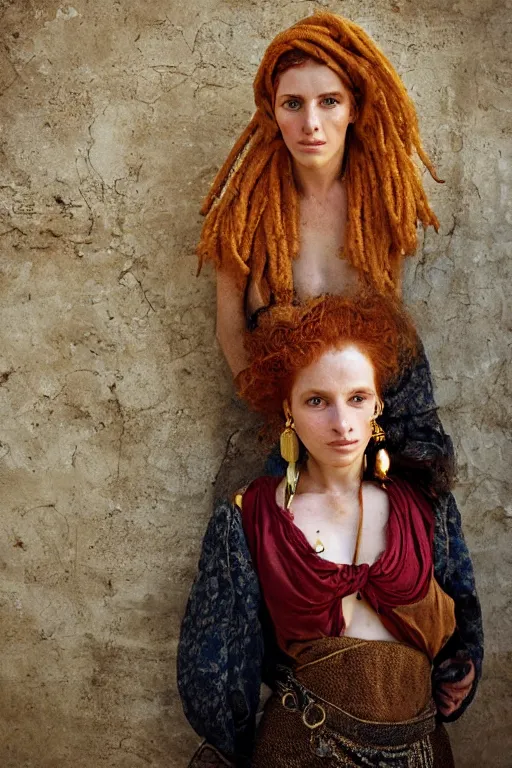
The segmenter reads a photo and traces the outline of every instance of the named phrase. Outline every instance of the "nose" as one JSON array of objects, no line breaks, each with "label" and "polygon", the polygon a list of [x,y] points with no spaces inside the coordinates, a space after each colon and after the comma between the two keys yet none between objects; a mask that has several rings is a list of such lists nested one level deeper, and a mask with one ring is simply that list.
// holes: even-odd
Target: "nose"
[{"label": "nose", "polygon": [[314,104],[306,104],[304,112],[304,116],[303,131],[306,135],[310,135],[314,133],[319,130],[319,116],[316,108]]},{"label": "nose", "polygon": [[352,430],[351,426],[344,408],[337,406],[332,409],[332,423],[331,425],[334,431],[341,435],[342,438],[345,438]]}]

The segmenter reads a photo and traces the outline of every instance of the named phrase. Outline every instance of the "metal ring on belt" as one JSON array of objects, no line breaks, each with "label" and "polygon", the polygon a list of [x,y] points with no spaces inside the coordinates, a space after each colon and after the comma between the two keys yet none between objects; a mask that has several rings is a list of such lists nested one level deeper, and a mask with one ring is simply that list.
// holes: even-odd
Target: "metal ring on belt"
[{"label": "metal ring on belt", "polygon": [[[294,691],[286,691],[283,695],[281,699],[281,703],[284,708],[288,710],[295,711],[299,710],[299,705],[298,701],[297,696]],[[289,696],[291,699],[291,704],[287,704]]]},{"label": "metal ring on belt", "polygon": [[[326,719],[326,713],[324,708],[319,704],[315,702],[312,702],[307,705],[302,714],[302,719],[304,724],[308,729],[313,730],[322,726]],[[310,716],[315,712],[319,713],[319,719],[314,722],[310,722]]]}]

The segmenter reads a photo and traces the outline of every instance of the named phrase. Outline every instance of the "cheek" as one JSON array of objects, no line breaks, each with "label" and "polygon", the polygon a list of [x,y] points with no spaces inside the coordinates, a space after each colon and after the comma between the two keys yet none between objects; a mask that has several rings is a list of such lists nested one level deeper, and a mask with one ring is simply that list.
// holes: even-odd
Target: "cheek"
[{"label": "cheek", "polygon": [[322,411],[317,411],[305,412],[303,411],[295,415],[295,424],[296,432],[304,444],[311,444],[320,439],[325,429],[325,419],[322,418]]},{"label": "cheek", "polygon": [[330,114],[328,119],[326,122],[330,130],[338,136],[340,140],[344,140],[350,120],[350,112],[349,108],[345,108]]},{"label": "cheek", "polygon": [[359,427],[361,439],[366,441],[366,443],[370,441],[372,434],[371,416],[364,414],[359,422]]},{"label": "cheek", "polygon": [[291,138],[297,130],[297,116],[277,109],[276,114],[276,121],[285,142],[288,138]]}]

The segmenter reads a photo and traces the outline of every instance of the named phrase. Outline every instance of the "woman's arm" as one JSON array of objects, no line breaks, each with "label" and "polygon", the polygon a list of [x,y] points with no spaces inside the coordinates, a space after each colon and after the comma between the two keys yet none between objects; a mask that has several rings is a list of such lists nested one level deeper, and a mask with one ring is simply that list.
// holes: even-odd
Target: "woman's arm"
[{"label": "woman's arm", "polygon": [[[446,713],[441,711],[445,719],[451,721],[456,720],[465,710],[474,698],[482,670],[483,652],[483,630],[481,610],[475,584],[472,562],[464,538],[459,510],[451,493],[437,500],[435,504],[436,522],[434,549],[435,575],[439,584],[454,601],[455,605],[456,631],[434,662],[434,669],[443,667],[446,661],[456,665],[462,662],[471,662],[472,668],[458,684],[441,683],[438,687],[451,701],[441,699],[442,706],[446,707]],[[455,708],[449,704],[454,702],[458,703]]]},{"label": "woman's arm", "polygon": [[445,432],[437,413],[430,367],[423,346],[418,338],[419,349],[417,357],[412,364],[403,370],[400,380],[384,394],[385,409],[378,421],[384,429],[388,446],[393,453],[422,462],[428,462],[434,469],[438,461],[443,467],[453,461],[453,446],[450,438]]},{"label": "woman's arm", "polygon": [[217,505],[204,537],[198,572],[192,588],[181,627],[177,658],[177,683],[185,715],[196,732],[226,756],[249,754],[252,744],[261,680],[263,657],[263,638],[259,619],[260,595],[258,579],[253,569],[242,525],[240,513],[232,504],[223,501]]},{"label": "woman's arm", "polygon": [[249,359],[244,346],[244,339],[246,332],[246,321],[244,307],[244,294],[231,274],[222,270],[217,270],[217,311],[216,334],[219,344],[232,372],[234,378],[249,365]]},{"label": "woman's arm", "polygon": [[[475,678],[475,668],[474,664],[471,660],[467,663],[469,666],[469,670],[465,676],[459,681],[453,682],[440,682],[435,689],[437,707],[440,713],[447,718],[456,713],[471,692]],[[448,669],[457,663],[457,659],[449,659],[439,665],[439,670]]]}]

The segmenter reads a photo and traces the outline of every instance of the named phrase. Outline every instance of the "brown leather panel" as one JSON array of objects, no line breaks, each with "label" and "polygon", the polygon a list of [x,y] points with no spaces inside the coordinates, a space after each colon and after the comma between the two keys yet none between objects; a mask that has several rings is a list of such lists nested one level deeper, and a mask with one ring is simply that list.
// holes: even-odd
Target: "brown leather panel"
[{"label": "brown leather panel", "polygon": [[430,658],[433,659],[452,635],[456,627],[454,605],[454,600],[444,592],[434,578],[432,577],[427,595],[421,600],[410,605],[395,607],[393,611],[403,625],[408,635],[415,639],[415,645],[423,648]]},{"label": "brown leather panel", "polygon": [[303,646],[302,650],[295,654],[296,668],[295,675],[300,682],[327,700],[361,719],[383,722],[396,722],[413,718],[423,711],[431,698],[431,665],[429,659],[421,652],[404,644],[390,641],[366,641],[342,636],[341,638],[324,638]]}]

